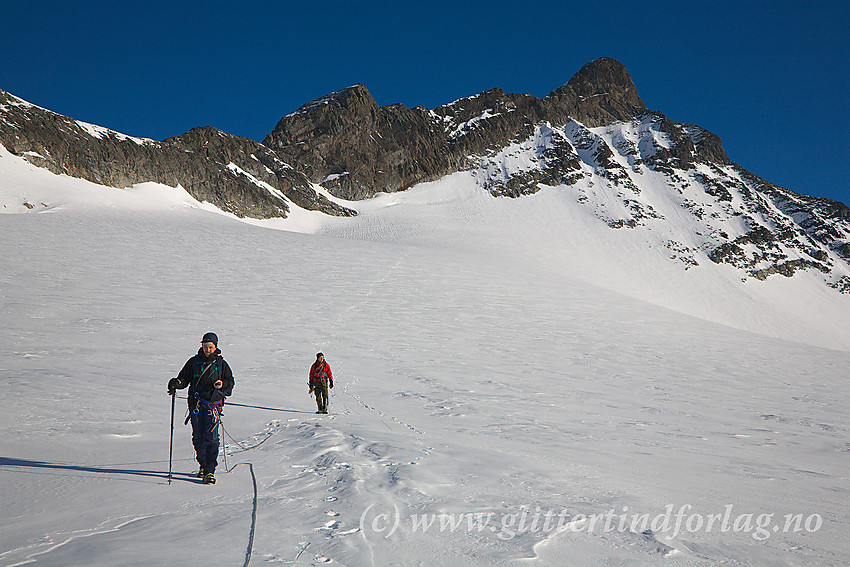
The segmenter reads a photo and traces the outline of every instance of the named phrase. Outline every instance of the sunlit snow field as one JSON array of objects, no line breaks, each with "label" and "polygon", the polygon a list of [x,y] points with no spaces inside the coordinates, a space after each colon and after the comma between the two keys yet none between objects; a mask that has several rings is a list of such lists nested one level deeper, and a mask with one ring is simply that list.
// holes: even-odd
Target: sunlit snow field
[{"label": "sunlit snow field", "polygon": [[[344,220],[296,210],[289,220],[247,223],[195,202],[182,189],[143,185],[128,191],[105,188],[32,168],[4,151],[0,153],[0,565],[847,565],[850,300],[806,276],[742,282],[739,272],[710,265],[687,271],[572,207],[568,190],[548,189],[524,200],[492,199],[464,174],[353,205],[362,213]],[[167,483],[171,401],[164,388],[196,349],[203,333],[214,330],[237,382],[225,414],[228,474],[221,455],[216,486],[197,483],[184,399],[177,397],[172,484]],[[306,372],[321,349],[336,375],[329,416],[317,416],[308,396]]]}]

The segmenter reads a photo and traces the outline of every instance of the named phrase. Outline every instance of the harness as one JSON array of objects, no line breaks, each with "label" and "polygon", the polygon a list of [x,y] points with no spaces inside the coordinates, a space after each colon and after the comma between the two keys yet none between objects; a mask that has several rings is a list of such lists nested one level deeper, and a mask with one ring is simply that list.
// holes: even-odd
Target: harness
[{"label": "harness", "polygon": [[[210,431],[213,432],[221,420],[221,416],[223,413],[224,398],[216,402],[212,402],[201,398],[199,394],[195,391],[194,396],[198,401],[196,408],[188,414],[183,424],[187,425],[193,415],[210,415],[214,417],[213,426]],[[200,409],[200,404],[204,404],[206,409]]]},{"label": "harness", "polygon": [[[200,373],[192,386],[194,393],[194,397],[197,401],[194,410],[189,412],[183,424],[187,425],[193,415],[209,415],[214,416],[212,432],[218,426],[223,410],[224,398],[215,402],[208,401],[202,398],[197,391],[200,381],[214,365],[216,369],[216,379],[221,379],[222,369],[222,360],[220,356],[216,356],[215,360],[209,362],[206,366]],[[201,408],[202,403],[205,409]]]}]

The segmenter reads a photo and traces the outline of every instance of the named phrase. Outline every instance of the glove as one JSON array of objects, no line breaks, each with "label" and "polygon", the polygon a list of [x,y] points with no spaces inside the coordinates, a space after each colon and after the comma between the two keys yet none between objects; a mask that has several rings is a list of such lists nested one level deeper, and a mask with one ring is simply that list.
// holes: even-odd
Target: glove
[{"label": "glove", "polygon": [[172,396],[175,392],[179,383],[179,379],[177,378],[173,378],[169,380],[167,388],[168,388],[168,394]]},{"label": "glove", "polygon": [[332,389],[334,386],[333,387],[333,382],[332,379],[329,383],[329,387]]}]

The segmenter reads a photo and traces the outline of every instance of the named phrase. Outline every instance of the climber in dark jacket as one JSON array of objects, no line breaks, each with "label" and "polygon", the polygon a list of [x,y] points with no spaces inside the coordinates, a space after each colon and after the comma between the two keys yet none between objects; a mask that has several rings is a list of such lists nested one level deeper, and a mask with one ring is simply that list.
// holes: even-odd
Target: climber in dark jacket
[{"label": "climber in dark jacket", "polygon": [[168,392],[170,396],[177,389],[189,388],[187,397],[193,431],[192,439],[200,469],[196,475],[210,485],[216,481],[214,475],[219,449],[218,421],[225,397],[231,395],[234,384],[232,372],[217,346],[218,338],[215,333],[207,333],[203,336],[201,347],[196,355],[188,360],[176,378],[172,378],[168,384]]}]

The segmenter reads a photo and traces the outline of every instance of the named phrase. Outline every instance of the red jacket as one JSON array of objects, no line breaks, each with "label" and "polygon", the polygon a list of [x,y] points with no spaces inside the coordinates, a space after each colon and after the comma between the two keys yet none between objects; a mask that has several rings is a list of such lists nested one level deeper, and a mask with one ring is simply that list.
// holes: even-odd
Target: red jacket
[{"label": "red jacket", "polygon": [[320,365],[317,360],[311,367],[309,377],[309,384],[318,383],[325,380],[332,382],[333,378],[330,367],[326,360]]}]

